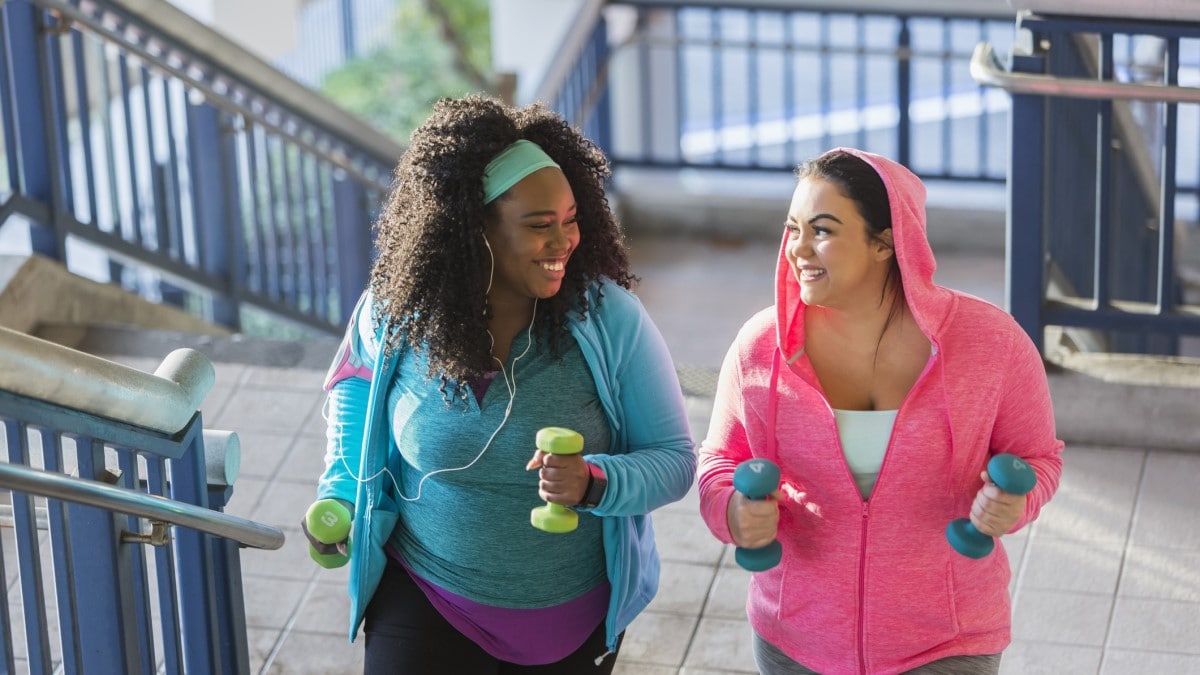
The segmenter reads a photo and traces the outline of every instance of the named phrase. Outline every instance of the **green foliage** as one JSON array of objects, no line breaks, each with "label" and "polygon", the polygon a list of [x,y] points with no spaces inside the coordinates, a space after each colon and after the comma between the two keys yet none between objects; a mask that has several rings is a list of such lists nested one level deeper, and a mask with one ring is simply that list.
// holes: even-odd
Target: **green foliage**
[{"label": "green foliage", "polygon": [[[393,18],[390,39],[380,46],[350,61],[327,75],[322,84],[322,92],[336,102],[366,119],[383,131],[402,141],[428,116],[435,101],[442,96],[458,96],[481,89],[480,77],[490,79],[490,23],[487,0],[398,0]],[[449,25],[444,24],[425,8],[425,2],[437,3]]]}]

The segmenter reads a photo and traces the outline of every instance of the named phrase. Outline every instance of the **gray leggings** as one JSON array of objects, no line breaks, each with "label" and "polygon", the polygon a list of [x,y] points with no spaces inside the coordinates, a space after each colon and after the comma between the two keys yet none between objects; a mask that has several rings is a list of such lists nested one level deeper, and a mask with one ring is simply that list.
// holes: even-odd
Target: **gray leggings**
[{"label": "gray leggings", "polygon": [[[998,675],[1001,658],[1001,654],[987,655],[954,656],[923,665],[906,673],[917,675]],[[757,666],[762,675],[820,675],[816,672],[799,664],[754,633],[754,649]]]}]

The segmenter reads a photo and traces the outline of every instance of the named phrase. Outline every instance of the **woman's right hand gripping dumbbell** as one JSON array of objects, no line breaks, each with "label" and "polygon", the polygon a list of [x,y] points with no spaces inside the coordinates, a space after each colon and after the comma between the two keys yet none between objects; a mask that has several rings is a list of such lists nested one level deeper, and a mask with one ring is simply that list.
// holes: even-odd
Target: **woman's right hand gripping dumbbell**
[{"label": "woman's right hand gripping dumbbell", "polygon": [[335,499],[321,499],[311,505],[301,523],[302,530],[309,543],[310,557],[319,565],[326,568],[336,568],[346,564],[349,559],[349,537],[353,510],[353,506],[347,502]]},{"label": "woman's right hand gripping dumbbell", "polygon": [[779,563],[782,549],[776,539],[779,519],[779,508],[778,504],[780,476],[779,468],[768,460],[757,458],[742,462],[735,471],[733,482],[735,489],[727,508],[727,521],[732,538],[736,546],[735,559],[743,568],[753,572],[766,571]]}]

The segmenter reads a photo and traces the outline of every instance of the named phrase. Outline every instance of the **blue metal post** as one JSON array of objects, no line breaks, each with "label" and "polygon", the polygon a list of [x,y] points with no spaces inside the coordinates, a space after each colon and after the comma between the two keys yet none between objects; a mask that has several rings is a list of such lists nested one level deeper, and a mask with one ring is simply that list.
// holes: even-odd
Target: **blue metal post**
[{"label": "blue metal post", "polygon": [[[1042,321],[1044,265],[1043,232],[1043,215],[1045,200],[1045,142],[1046,102],[1044,97],[1031,95],[1013,95],[1010,128],[1010,161],[1008,173],[1006,240],[1006,275],[1005,290],[1008,309],[1041,352],[1043,344],[1043,325]],[[1015,73],[1044,73],[1044,57],[1013,55],[1011,69]]]},{"label": "blue metal post", "polygon": [[[68,504],[66,508],[69,540],[67,550],[70,563],[72,588],[77,614],[78,656],[84,667],[93,666],[98,673],[118,674],[138,671],[134,658],[137,646],[135,636],[126,628],[136,625],[124,600],[128,595],[130,580],[118,560],[119,533],[114,512],[96,507]],[[80,478],[99,481],[103,469],[104,449],[91,438],[76,438],[76,455]],[[99,621],[97,617],[110,617],[110,621]]]},{"label": "blue metal post", "polygon": [[[184,668],[186,673],[212,673],[221,672],[215,665],[219,663],[216,618],[214,611],[216,586],[213,561],[213,541],[211,536],[189,528],[174,528],[175,580],[178,590]],[[186,449],[183,456],[169,461],[171,480],[169,497],[181,502],[207,507],[207,490],[201,434],[201,416],[198,412],[183,434],[184,439],[181,443]]]},{"label": "blue metal post", "polygon": [[68,164],[59,156],[53,130],[52,78],[61,78],[61,69],[51,73],[46,60],[52,50],[43,49],[43,10],[34,6],[27,0],[12,0],[0,5],[7,31],[8,47],[6,59],[10,68],[10,83],[15,124],[18,163],[15,168],[17,192],[49,207],[51,222],[35,223],[30,229],[31,248],[34,252],[56,260],[65,260],[64,240],[56,231],[53,221],[61,205],[55,194],[61,194],[63,181],[61,173]]},{"label": "blue metal post", "polygon": [[241,268],[233,266],[234,250],[241,242],[242,234],[235,195],[237,170],[232,161],[235,152],[232,135],[221,133],[221,112],[206,103],[187,105],[187,128],[189,166],[193,187],[194,220],[201,268],[216,279],[227,283],[228,295],[214,295],[212,299],[212,318],[215,322],[235,329],[240,326],[237,301],[243,282]]},{"label": "blue metal post", "polygon": [[367,211],[365,188],[346,177],[335,173],[333,191],[335,230],[338,234],[339,244],[336,251],[338,268],[337,275],[339,305],[336,314],[343,325],[350,319],[350,315],[367,283],[372,257],[371,231]]}]

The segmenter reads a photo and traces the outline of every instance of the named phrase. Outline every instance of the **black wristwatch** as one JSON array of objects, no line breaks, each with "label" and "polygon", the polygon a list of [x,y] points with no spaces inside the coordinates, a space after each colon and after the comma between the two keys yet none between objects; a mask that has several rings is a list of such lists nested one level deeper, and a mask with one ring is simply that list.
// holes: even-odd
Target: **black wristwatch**
[{"label": "black wristwatch", "polygon": [[603,469],[595,464],[588,462],[589,477],[588,484],[582,499],[577,506],[585,508],[594,508],[598,506],[604,496],[607,486],[608,481]]}]

